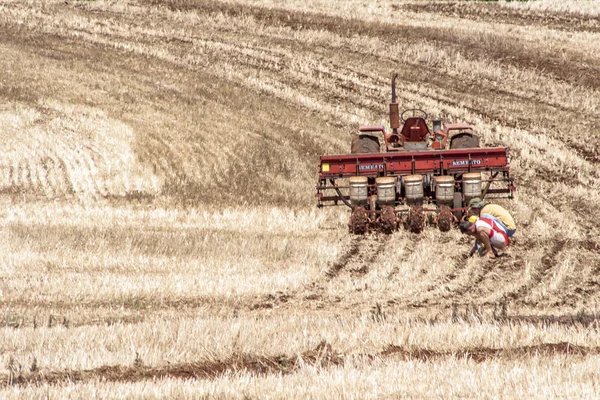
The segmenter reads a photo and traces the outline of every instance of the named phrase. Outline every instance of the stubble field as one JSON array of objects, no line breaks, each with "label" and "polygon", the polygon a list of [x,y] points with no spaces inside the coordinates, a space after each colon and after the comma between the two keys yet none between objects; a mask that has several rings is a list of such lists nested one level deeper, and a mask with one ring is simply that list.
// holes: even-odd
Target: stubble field
[{"label": "stubble field", "polygon": [[[292,0],[47,1],[38,2],[6,1],[0,3],[0,249],[0,398],[560,398],[596,398],[600,396],[600,251],[597,212],[600,208],[600,1],[487,2]],[[429,227],[421,236],[402,231],[389,235],[349,236],[347,208],[316,210],[314,197],[319,155],[346,153],[359,124],[389,124],[386,118],[391,73],[397,71],[400,108],[421,108],[448,121],[474,123],[484,146],[508,146],[517,187],[516,200],[500,202],[515,215],[519,229],[508,256],[494,261],[464,258],[469,246],[456,229],[446,234]]]}]

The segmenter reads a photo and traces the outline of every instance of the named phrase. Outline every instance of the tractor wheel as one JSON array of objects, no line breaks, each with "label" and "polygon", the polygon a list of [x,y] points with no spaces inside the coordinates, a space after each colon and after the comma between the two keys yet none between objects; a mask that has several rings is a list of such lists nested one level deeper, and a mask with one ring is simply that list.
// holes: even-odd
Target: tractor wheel
[{"label": "tractor wheel", "polygon": [[461,133],[452,137],[450,145],[451,150],[452,149],[477,148],[479,147],[479,137],[475,136],[468,133]]},{"label": "tractor wheel", "polygon": [[380,153],[380,143],[378,137],[370,135],[355,135],[352,140],[351,149],[351,154],[365,154]]}]

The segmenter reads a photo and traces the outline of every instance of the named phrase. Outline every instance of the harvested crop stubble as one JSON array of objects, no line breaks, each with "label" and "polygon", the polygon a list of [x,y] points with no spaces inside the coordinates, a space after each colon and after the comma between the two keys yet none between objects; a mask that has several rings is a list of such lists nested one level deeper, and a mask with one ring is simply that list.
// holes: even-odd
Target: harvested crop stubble
[{"label": "harvested crop stubble", "polygon": [[[138,1],[48,2],[0,1],[0,197],[0,307],[0,373],[2,398],[270,397],[281,398],[382,397],[599,398],[598,386],[599,228],[589,212],[600,207],[600,174],[598,170],[600,34],[599,1],[474,2],[315,0]],[[348,208],[314,210],[314,190],[320,154],[346,154],[359,124],[386,125],[390,73],[398,72],[398,100],[402,108],[418,107],[447,122],[472,122],[483,146],[508,146],[518,191],[512,201],[497,201],[514,215],[519,229],[505,257],[493,262],[465,256],[470,244],[456,229],[435,229],[414,218],[418,235],[405,231],[348,235]]]}]

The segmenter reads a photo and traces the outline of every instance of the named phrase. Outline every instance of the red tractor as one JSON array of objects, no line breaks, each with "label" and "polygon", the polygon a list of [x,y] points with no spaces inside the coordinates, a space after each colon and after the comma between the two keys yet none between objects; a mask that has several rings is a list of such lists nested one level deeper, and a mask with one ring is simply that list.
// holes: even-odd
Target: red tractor
[{"label": "red tractor", "polygon": [[[391,132],[387,133],[383,126],[360,126],[360,132],[352,139],[351,154],[321,156],[317,195],[317,207],[344,204],[353,210],[348,227],[352,233],[361,234],[376,228],[386,233],[394,232],[402,224],[414,232],[420,232],[426,223],[435,224],[443,231],[447,231],[464,216],[469,202],[472,198],[501,197],[513,198],[515,187],[509,171],[509,161],[505,147],[479,148],[479,138],[473,132],[473,126],[466,124],[444,124],[439,120],[434,120],[432,130],[427,126],[427,114],[421,109],[408,109],[400,113],[396,97],[396,73],[392,78],[392,101],[390,105]],[[384,140],[385,151],[381,152],[380,137]]]}]

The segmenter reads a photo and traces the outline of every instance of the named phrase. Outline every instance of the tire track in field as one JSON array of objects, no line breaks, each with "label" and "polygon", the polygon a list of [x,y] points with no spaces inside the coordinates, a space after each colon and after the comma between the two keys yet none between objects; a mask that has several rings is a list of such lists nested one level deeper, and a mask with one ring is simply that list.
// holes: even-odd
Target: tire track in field
[{"label": "tire track in field", "polygon": [[322,275],[299,288],[289,292],[280,292],[259,296],[260,300],[250,305],[250,310],[275,308],[275,306],[280,307],[298,308],[301,301],[308,301],[308,307],[318,306],[316,308],[330,307],[343,301],[341,300],[350,294],[346,291],[339,292],[339,296],[331,297],[327,292],[329,284],[335,284],[336,279],[343,275],[363,276],[369,273],[371,265],[375,264],[377,259],[382,253],[392,236],[379,233],[361,235],[354,235],[341,254]]},{"label": "tire track in field", "polygon": [[[407,257],[414,253],[416,249],[423,239],[422,235],[416,234],[410,236],[411,240],[409,240],[407,245],[403,246],[403,254],[406,254]],[[387,274],[386,279],[390,280],[390,279],[394,278],[399,272],[399,267],[395,267]],[[400,262],[405,261],[406,257],[396,261]],[[394,304],[395,300],[389,300],[388,302],[393,302]]]},{"label": "tire track in field", "polygon": [[[531,292],[531,290],[542,283],[551,273],[555,268],[556,264],[556,257],[565,245],[559,241],[553,243],[549,250],[544,253],[541,260],[540,266],[531,273],[529,279],[524,279],[521,284],[514,289],[506,292],[502,296],[508,300],[519,303],[527,304],[526,295]],[[537,305],[537,300],[533,304]]]},{"label": "tire track in field", "polygon": [[560,240],[553,240],[541,258],[539,266],[527,273],[525,249],[533,246],[527,242],[511,251],[516,256],[508,258],[501,257],[494,260],[487,261],[494,273],[490,274],[477,286],[470,289],[467,295],[456,300],[457,304],[480,304],[489,305],[507,301],[519,305],[527,305],[538,307],[544,303],[554,307],[567,305],[574,306],[574,298],[588,298],[600,290],[597,286],[598,279],[596,275],[600,270],[599,266],[586,268],[582,274],[575,277],[568,274],[567,279],[572,280],[571,284],[565,284],[564,290],[556,290],[556,294],[549,297],[543,294],[548,290],[544,288],[549,286],[552,279],[559,275],[559,256],[567,248],[595,248],[593,242],[585,241]]},{"label": "tire track in field", "polygon": [[530,26],[534,25],[542,29],[553,29],[571,32],[600,32],[600,24],[598,18],[588,15],[565,12],[555,12],[547,10],[537,11],[529,9],[523,10],[507,7],[501,7],[497,4],[483,3],[451,2],[429,2],[431,3],[403,4],[396,7],[419,13],[427,13],[445,16],[450,15],[472,21],[480,21],[525,26]]},{"label": "tire track in field", "polygon": [[[213,57],[216,63],[211,69],[211,73],[224,79],[233,80],[259,91],[267,90],[286,100],[296,102],[298,97],[316,99],[325,106],[341,100],[352,109],[368,110],[374,113],[380,113],[380,97],[381,77],[370,77],[343,64],[325,63],[313,60],[308,56],[299,65],[296,54],[285,53],[282,49],[277,51],[276,56],[248,53],[248,49],[255,49],[245,45],[209,41],[206,45],[210,48],[215,48]],[[256,74],[251,71],[260,71],[263,80],[270,83],[265,86],[251,78]],[[230,69],[236,70],[236,76],[223,75],[222,71]],[[221,47],[225,47],[228,57],[224,57],[223,51],[218,51]],[[277,42],[279,38],[269,37],[270,42]],[[360,75],[362,79],[351,79]],[[379,82],[379,85],[373,85],[372,82]],[[323,108],[312,106],[315,110]],[[398,93],[401,98],[404,93]],[[309,50],[298,50],[305,52]]]},{"label": "tire track in field", "polygon": [[[404,308],[420,307],[420,302],[424,294],[428,294],[433,293],[436,289],[454,279],[457,268],[453,268],[450,272],[438,275],[430,281],[425,282],[421,279],[414,283],[422,284],[422,288],[417,286],[407,293],[405,293],[401,296],[395,295],[393,297],[382,300],[389,305]],[[404,257],[399,258],[397,262],[407,262],[423,243],[423,234],[410,234],[408,242],[404,245],[402,250]],[[387,274],[386,279],[390,280],[400,273],[399,267],[395,267]],[[443,245],[449,239],[441,239],[440,245]],[[418,299],[414,300],[416,296]]]},{"label": "tire track in field", "polygon": [[342,270],[360,253],[361,244],[365,239],[365,235],[359,235],[352,238],[347,248],[338,259],[324,274],[328,279],[332,279],[339,275]]},{"label": "tire track in field", "polygon": [[366,235],[354,235],[340,256],[321,276],[300,288],[288,293],[279,293],[262,296],[263,300],[252,305],[251,309],[269,308],[286,303],[291,306],[297,303],[289,303],[293,299],[297,300],[301,298],[306,301],[313,302],[325,302],[329,303],[336,300],[329,299],[325,292],[327,283],[333,280],[345,271],[349,271],[352,266],[361,271],[365,264],[360,261],[366,256],[366,260],[372,259],[376,256],[375,252],[366,250],[371,247],[369,243],[372,240]]},{"label": "tire track in field", "polygon": [[454,304],[473,304],[484,305],[495,304],[500,300],[504,301],[508,297],[505,291],[505,288],[521,278],[524,272],[525,260],[522,255],[522,249],[514,248],[511,252],[502,254],[494,259],[480,259],[479,261],[485,273],[477,277],[472,286],[463,287],[461,290],[455,292],[456,296],[452,298]]},{"label": "tire track in field", "polygon": [[382,252],[390,240],[392,235],[373,233],[375,234],[360,235],[353,238],[348,248],[334,264],[325,272],[325,276],[330,280],[338,276],[344,271],[354,274],[363,275],[369,272],[371,266]]},{"label": "tire track in field", "polygon": [[[577,301],[584,302],[600,291],[599,281],[600,263],[594,264],[594,260],[598,260],[600,245],[592,240],[553,239],[539,261],[539,267],[535,260],[531,260],[534,264],[530,271],[527,270],[527,249],[540,246],[533,243],[526,242],[512,248],[507,255],[494,259],[477,259],[471,268],[465,268],[468,258],[464,254],[453,257],[454,263],[458,267],[426,287],[423,295],[414,300],[392,299],[387,303],[404,307],[416,307],[449,306],[453,304],[468,304],[491,305],[507,301],[520,305],[528,305],[536,307],[545,304],[552,306],[574,306]],[[540,295],[548,291],[541,286],[547,287],[558,273],[559,264],[558,257],[567,249],[580,249],[588,253],[575,265],[584,265],[592,263],[576,276],[569,274],[565,275],[564,289],[549,297]],[[591,252],[592,258],[588,258]]]},{"label": "tire track in field", "polygon": [[470,268],[465,268],[464,264],[466,264],[467,260],[466,255],[462,254],[454,257],[455,264],[463,265],[453,271],[458,273],[452,273],[446,277],[450,280],[441,287],[432,284],[428,289],[423,297],[416,301],[407,305],[413,307],[429,307],[435,305],[450,305],[461,301],[465,294],[477,290],[490,272],[492,268],[489,262],[483,261],[476,263]]},{"label": "tire track in field", "polygon": [[587,274],[576,281],[575,292],[585,299],[594,299],[600,291],[600,244],[591,240],[588,240],[583,244],[579,246],[584,248],[587,253],[582,256],[586,258],[579,263],[587,263],[587,269],[586,267]]},{"label": "tire track in field", "polygon": [[[428,283],[423,289],[416,293],[413,292],[406,296],[389,300],[387,304],[400,306],[402,308],[419,308],[445,304],[444,300],[448,300],[448,304],[452,303],[452,299],[468,290],[478,280],[482,280],[485,274],[485,270],[476,266],[472,268],[466,268],[468,258],[466,254],[461,254],[451,257],[453,268],[449,271],[439,276],[434,280]],[[473,271],[478,272],[473,275]],[[463,283],[466,278],[467,283]],[[472,280],[471,276],[476,276]]]},{"label": "tire track in field", "polygon": [[[541,268],[535,269],[529,278],[525,276],[525,259],[520,255],[508,258],[502,257],[494,259],[479,259],[473,268],[461,268],[457,270],[462,273],[449,275],[451,281],[445,284],[446,291],[440,293],[440,287],[434,284],[429,287],[426,293],[430,295],[415,302],[406,304],[406,306],[415,307],[449,306],[465,304],[470,305],[495,305],[499,302],[510,301],[519,304],[527,304],[525,297],[534,288],[540,285],[546,277],[550,275],[554,264],[555,251],[552,250],[544,256]],[[465,255],[454,257],[457,263],[466,263],[467,259]],[[512,289],[506,290],[507,286],[521,278],[521,283]]]},{"label": "tire track in field", "polygon": [[161,366],[143,366],[143,360],[136,359],[132,365],[108,365],[86,370],[55,370],[45,369],[37,372],[23,373],[22,369],[6,374],[0,375],[0,384],[4,386],[54,385],[66,383],[82,383],[94,381],[113,382],[135,382],[171,378],[187,380],[213,380],[227,374],[243,372],[259,375],[284,375],[293,373],[307,366],[322,368],[332,368],[343,365],[350,359],[372,360],[376,359],[430,363],[435,363],[441,360],[470,360],[476,363],[481,363],[496,360],[507,361],[533,357],[550,357],[567,356],[583,358],[597,356],[600,352],[600,348],[581,346],[567,342],[545,343],[535,345],[506,348],[482,347],[469,347],[446,350],[434,350],[422,347],[389,345],[379,352],[348,355],[335,351],[326,341],[322,341],[315,349],[306,351],[296,355],[283,354],[272,356],[263,356],[246,353],[236,354],[226,359],[211,361],[202,361],[172,364]]},{"label": "tire track in field", "polygon": [[[516,294],[512,293],[510,297],[519,304],[538,306],[547,305],[551,307],[563,306],[574,307],[579,303],[584,303],[591,299],[600,291],[600,256],[598,243],[588,240],[557,239],[553,241],[541,260],[541,266],[534,274],[540,276],[536,286],[529,284],[521,286]],[[584,259],[577,260],[576,265],[585,266],[579,271],[571,271],[566,274],[561,273],[562,264],[569,261],[566,259],[560,260],[560,256],[570,249],[579,249],[576,258],[583,252]],[[544,286],[535,292],[536,287]],[[558,283],[554,282],[559,279]]]}]

